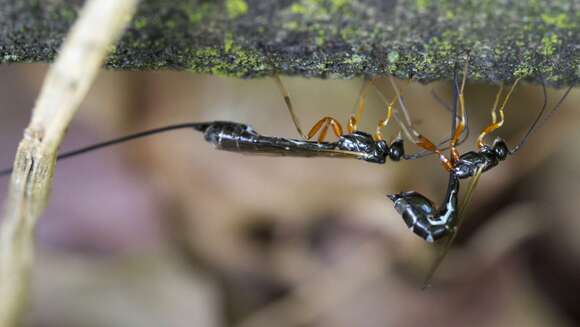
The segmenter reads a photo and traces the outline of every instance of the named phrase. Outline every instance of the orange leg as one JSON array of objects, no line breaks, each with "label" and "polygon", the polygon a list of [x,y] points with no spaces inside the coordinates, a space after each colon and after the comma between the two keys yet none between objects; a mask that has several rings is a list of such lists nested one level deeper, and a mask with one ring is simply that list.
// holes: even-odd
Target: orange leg
[{"label": "orange leg", "polygon": [[[382,133],[382,129],[386,127],[393,116],[393,111],[395,103],[402,97],[402,95],[407,89],[409,85],[412,80],[409,80],[402,93],[400,92],[392,76],[389,76],[390,81],[393,88],[395,90],[396,96],[389,101],[384,97],[377,84],[373,83],[378,93],[381,97],[385,103],[386,107],[386,117],[378,122],[378,123],[374,137],[375,140],[383,140],[384,138]],[[409,115],[401,100],[400,106],[400,110],[403,114],[411,129],[412,129],[412,123]],[[395,116],[395,118],[399,124],[402,130],[408,135],[408,129],[398,117],[399,116]]]},{"label": "orange leg", "polygon": [[356,110],[350,115],[347,127],[349,133],[353,133],[353,132],[357,131],[358,126],[357,125],[360,120],[365,108],[366,102],[366,96],[368,89],[369,83],[370,85],[371,80],[365,80],[359,92],[358,101],[357,100]]},{"label": "orange leg", "polygon": [[393,107],[395,102],[396,102],[397,96],[390,101],[390,102],[386,104],[386,115],[385,119],[379,120],[374,137],[375,140],[383,140],[384,138],[383,134],[382,133],[382,129],[386,127],[388,124],[392,116]]},{"label": "orange leg", "polygon": [[289,93],[278,75],[274,75],[274,79],[282,94],[289,113],[291,117],[295,127],[298,133],[302,138],[306,139],[306,135],[303,132],[301,128],[299,120],[297,116],[294,111],[294,110]]},{"label": "orange leg", "polygon": [[[402,100],[402,94],[398,89],[392,77],[390,77],[391,84],[397,95],[397,97],[393,100],[400,100],[400,106],[401,110],[405,117],[405,120],[408,126],[405,125],[401,120],[397,119],[398,122],[402,129],[407,135],[407,137],[415,142],[416,145],[426,150],[437,154],[443,166],[447,171],[451,171],[453,168],[453,160],[449,160],[437,146],[432,142],[417,131],[414,127],[410,116]],[[459,132],[457,139],[458,139],[462,132]],[[389,104],[393,105],[394,101]]]},{"label": "orange leg", "polygon": [[436,145],[429,140],[420,134],[416,136],[418,137],[417,146],[418,146],[424,149],[435,153],[439,155],[440,160],[443,166],[447,171],[451,171],[453,168],[453,163],[447,158],[445,156],[442,152],[442,151],[438,149]]},{"label": "orange leg", "polygon": [[458,97],[459,99],[459,111],[458,116],[459,116],[457,124],[455,131],[450,140],[450,149],[451,159],[453,163],[459,159],[459,154],[456,147],[458,143],[465,128],[466,120],[466,116],[464,98],[464,91],[466,83],[468,70],[469,56],[465,61],[463,73],[462,83],[460,88]]},{"label": "orange leg", "polygon": [[476,145],[479,149],[480,148],[484,145],[484,141],[483,140],[485,136],[500,126],[497,126],[497,110],[502,93],[503,93],[504,85],[502,84],[499,89],[496,95],[495,99],[494,104],[491,110],[492,123],[489,126],[485,127],[481,133],[478,137]]},{"label": "orange leg", "polygon": [[[426,150],[437,154],[438,155],[443,166],[447,171],[451,171],[453,168],[453,164],[442,152],[435,144],[425,137],[418,132],[413,126],[411,118],[406,109],[402,100],[402,96],[393,79],[390,78],[391,85],[392,85],[397,95],[389,105],[392,106],[396,100],[400,100],[400,107],[405,117],[405,120],[409,126],[406,126],[401,120],[397,119],[398,123],[409,139],[413,141],[418,146]],[[389,110],[387,113],[387,117],[391,116]]]},{"label": "orange leg", "polygon": [[503,89],[503,85],[499,90],[493,107],[491,113],[492,119],[492,123],[483,129],[477,140],[477,147],[480,148],[485,145],[484,138],[491,133],[502,126],[503,126],[505,119],[504,110],[515,88],[521,79],[519,77],[513,84],[506,96],[501,106],[497,110],[499,113],[499,121],[497,118],[496,109],[499,102],[499,99]]},{"label": "orange leg", "polygon": [[[393,100],[389,101],[388,102],[376,84],[375,86],[379,94],[387,105],[387,118],[379,122],[379,126],[375,135],[380,135],[380,128],[385,126],[389,119],[394,116],[400,126],[402,131],[406,134],[406,136],[418,146],[426,150],[437,154],[438,155],[443,166],[447,171],[451,171],[453,168],[453,164],[434,143],[422,135],[414,128],[410,117],[402,99],[402,95],[391,76],[390,81],[397,95]],[[400,107],[406,121],[404,122],[397,118],[397,115],[393,115],[392,108],[396,100],[400,100]]]},{"label": "orange leg", "polygon": [[343,136],[343,131],[342,127],[339,122],[335,119],[327,116],[319,120],[310,130],[307,135],[306,139],[310,140],[310,139],[320,131],[318,139],[319,142],[323,142],[327,134],[329,126],[331,126],[334,133],[337,137]]}]

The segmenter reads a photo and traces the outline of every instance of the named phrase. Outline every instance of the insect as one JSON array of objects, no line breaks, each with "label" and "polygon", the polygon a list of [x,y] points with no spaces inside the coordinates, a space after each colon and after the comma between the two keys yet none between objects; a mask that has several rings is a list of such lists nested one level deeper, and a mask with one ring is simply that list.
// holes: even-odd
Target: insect
[{"label": "insect", "polygon": [[[413,191],[394,194],[388,196],[408,227],[416,234],[428,242],[433,242],[447,236],[448,240],[428,275],[425,286],[428,286],[429,281],[451,245],[457,233],[465,206],[470,200],[474,189],[482,173],[496,166],[510,155],[514,155],[526,142],[530,135],[544,122],[558,109],[571,90],[571,87],[567,89],[561,98],[542,120],[547,107],[547,94],[545,85],[543,85],[544,103],[536,118],[520,142],[510,150],[504,140],[498,137],[490,144],[485,143],[485,137],[504,124],[504,110],[519,80],[515,81],[499,107],[498,104],[504,87],[500,87],[491,111],[492,123],[483,130],[477,139],[477,151],[470,151],[460,156],[456,148],[458,136],[465,127],[465,110],[463,94],[467,75],[467,63],[463,72],[463,79],[459,90],[455,79],[455,90],[458,94],[459,110],[459,122],[456,129],[453,125],[450,143],[450,158],[448,158],[429,140],[414,130],[417,145],[440,156],[440,160],[449,175],[449,181],[446,194],[440,206],[436,207],[432,201],[418,192]],[[473,177],[468,189],[462,206],[458,209],[458,197],[460,185],[460,179],[464,179]]]},{"label": "insect", "polygon": [[[227,121],[197,122],[177,124],[128,135],[61,154],[56,159],[61,160],[99,149],[137,139],[171,131],[183,129],[192,129],[203,133],[206,141],[220,150],[250,154],[257,154],[275,156],[352,158],[383,165],[389,157],[393,161],[416,159],[431,153],[425,152],[409,155],[405,154],[403,139],[399,136],[389,144],[385,141],[381,131],[389,122],[393,116],[402,128],[407,129],[393,109],[396,100],[401,97],[397,88],[397,96],[389,101],[383,100],[387,103],[386,118],[379,121],[374,135],[358,130],[357,124],[364,109],[366,93],[371,80],[365,81],[360,91],[356,110],[351,116],[348,123],[348,134],[344,134],[342,127],[336,119],[329,117],[324,117],[313,126],[307,135],[303,133],[296,115],[288,93],[281,80],[277,76],[275,79],[283,95],[296,129],[303,139],[297,139],[263,135],[254,130],[251,126],[241,123]],[[333,143],[324,141],[330,127],[338,138]],[[0,177],[12,173],[12,168],[0,170]],[[318,141],[309,140],[319,132]],[[466,139],[468,133],[463,133],[461,142]],[[444,144],[448,140],[444,140],[438,144]]]}]

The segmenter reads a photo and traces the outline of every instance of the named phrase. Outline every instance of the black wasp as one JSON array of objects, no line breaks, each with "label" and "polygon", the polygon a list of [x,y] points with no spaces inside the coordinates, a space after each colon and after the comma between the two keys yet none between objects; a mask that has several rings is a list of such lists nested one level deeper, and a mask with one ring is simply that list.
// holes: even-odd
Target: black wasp
[{"label": "black wasp", "polygon": [[446,194],[440,206],[436,207],[434,203],[422,194],[414,191],[400,193],[387,196],[393,201],[396,210],[402,217],[408,227],[416,234],[428,242],[433,242],[446,236],[450,236],[448,241],[441,254],[429,273],[428,281],[445,255],[456,235],[462,214],[463,208],[458,208],[458,197],[460,185],[460,179],[473,178],[466,195],[464,203],[468,202],[480,176],[484,172],[496,166],[510,155],[514,155],[525,143],[530,135],[558,109],[571,90],[570,86],[551,110],[544,116],[547,106],[547,94],[545,85],[543,85],[544,103],[536,118],[520,142],[510,150],[505,141],[498,136],[491,145],[485,142],[485,137],[504,124],[504,109],[519,80],[515,81],[505,97],[501,105],[499,105],[503,87],[500,87],[491,111],[492,123],[483,130],[477,139],[477,151],[470,151],[460,156],[456,148],[458,137],[466,127],[465,110],[463,95],[467,74],[467,63],[463,72],[463,78],[460,89],[457,85],[457,75],[455,79],[455,91],[458,95],[459,109],[458,122],[452,121],[452,136],[450,142],[450,158],[446,157],[432,142],[417,132],[413,131],[417,145],[431,152],[438,154],[445,170],[449,172],[449,180]]},{"label": "black wasp", "polygon": [[[274,156],[353,158],[373,163],[382,164],[389,158],[394,161],[415,159],[430,153],[426,152],[406,156],[402,138],[398,137],[389,144],[385,141],[381,130],[387,126],[393,116],[407,134],[409,129],[394,110],[395,102],[399,99],[407,124],[412,125],[402,101],[400,93],[396,88],[397,96],[386,102],[386,118],[379,121],[374,135],[358,130],[357,124],[364,109],[367,90],[369,85],[374,80],[366,80],[360,91],[355,112],[351,116],[348,122],[348,134],[343,133],[343,128],[337,120],[331,117],[324,117],[317,122],[307,134],[303,133],[293,108],[288,92],[279,78],[274,77],[283,95],[288,110],[296,129],[303,139],[296,139],[262,135],[248,125],[235,122],[223,121],[186,123],[167,126],[129,135],[64,153],[58,156],[57,161],[102,148],[136,139],[180,129],[192,129],[203,133],[206,141],[212,144],[219,150],[250,154],[258,154]],[[324,142],[330,127],[338,139],[333,142]],[[11,173],[12,169],[0,170],[0,177]],[[317,142],[310,140],[319,133]],[[465,132],[462,138],[461,142],[467,137]],[[444,140],[439,144],[444,144],[448,140]]]}]

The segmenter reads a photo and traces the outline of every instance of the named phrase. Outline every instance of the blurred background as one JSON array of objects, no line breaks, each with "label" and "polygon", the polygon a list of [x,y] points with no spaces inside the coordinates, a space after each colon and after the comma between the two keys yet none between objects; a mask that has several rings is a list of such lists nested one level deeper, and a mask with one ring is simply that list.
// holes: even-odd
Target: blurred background
[{"label": "blurred background", "polygon": [[[422,292],[421,285],[438,251],[409,231],[385,194],[416,190],[439,202],[444,196],[448,177],[435,157],[382,165],[344,159],[259,157],[216,151],[196,132],[183,130],[117,146],[58,163],[49,208],[40,220],[30,312],[26,315],[26,326],[365,326],[535,326],[580,324],[580,236],[580,164],[578,92],[573,91],[562,107],[517,154],[482,176],[456,242],[435,276],[431,288]],[[68,150],[145,129],[189,121],[231,120],[250,124],[261,134],[298,137],[276,86],[271,79],[243,80],[178,72],[102,72],[64,140],[61,150]],[[10,166],[48,66],[44,65],[0,65],[0,166]],[[305,129],[325,114],[345,122],[355,103],[362,80],[335,81],[283,77]],[[439,140],[449,135],[450,114],[431,97],[432,90],[451,103],[451,84],[442,82],[427,85],[411,84],[404,95],[417,128],[430,139]],[[542,88],[521,84],[508,105],[505,126],[496,133],[515,146],[534,119],[543,102]],[[471,83],[465,89],[471,138],[461,146],[461,152],[473,149],[474,139],[489,121],[497,86]],[[370,91],[361,130],[373,131],[385,107],[375,93]],[[555,104],[564,90],[550,90],[550,102]],[[0,179],[0,196],[4,200],[8,180]],[[386,134],[390,139],[397,134],[397,125],[391,124]],[[382,81],[384,93],[394,95],[387,82]]]}]

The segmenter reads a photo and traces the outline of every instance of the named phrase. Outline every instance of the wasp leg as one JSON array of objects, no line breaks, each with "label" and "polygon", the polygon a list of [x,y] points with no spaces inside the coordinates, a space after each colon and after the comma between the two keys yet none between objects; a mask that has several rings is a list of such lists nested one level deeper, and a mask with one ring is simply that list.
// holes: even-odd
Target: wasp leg
[{"label": "wasp leg", "polygon": [[[391,118],[395,118],[401,129],[406,135],[407,137],[415,143],[416,139],[414,138],[409,130],[412,129],[412,123],[410,117],[406,108],[403,101],[400,100],[400,97],[402,97],[402,93],[400,92],[391,76],[389,77],[396,93],[396,96],[389,101],[380,90],[379,86],[377,85],[375,80],[372,81],[375,89],[377,93],[385,104],[386,108],[386,118],[379,120],[375,133],[373,136],[375,140],[383,140],[384,138],[382,131],[388,124]],[[400,110],[403,114],[407,123],[406,126],[395,111],[394,113],[394,105],[397,101],[398,99],[400,103]],[[407,90],[408,86],[412,80],[409,80],[403,91],[403,93]]]},{"label": "wasp leg", "polygon": [[416,145],[426,150],[437,154],[438,155],[443,166],[447,171],[451,171],[453,169],[453,165],[452,161],[448,159],[438,147],[432,142],[421,134],[418,134],[417,137],[418,137],[418,141]]},{"label": "wasp leg", "polygon": [[[389,81],[394,90],[396,94],[396,99],[398,100],[399,104],[399,109],[398,111],[402,112],[403,115],[405,119],[405,123],[412,128],[414,128],[413,126],[413,122],[408,111],[404,102],[403,94],[407,91],[410,84],[414,79],[415,78],[411,78],[411,79],[407,81],[407,85],[405,85],[405,87],[402,92],[398,88],[394,79],[393,76],[389,75]],[[397,116],[395,113],[395,117]]]},{"label": "wasp leg", "polygon": [[342,127],[339,122],[335,119],[331,117],[326,116],[319,120],[310,130],[305,138],[309,140],[320,131],[318,139],[319,142],[323,142],[326,136],[329,126],[331,127],[335,135],[339,137],[343,135],[343,131]]},{"label": "wasp leg", "polygon": [[[386,107],[386,117],[379,121],[374,136],[375,140],[383,140],[384,138],[382,133],[382,129],[386,127],[393,116],[393,110],[395,102],[401,97],[406,91],[411,80],[407,84],[402,92],[400,92],[391,76],[390,75],[390,79],[396,94],[390,101],[383,97]],[[410,126],[412,126],[412,123],[406,107],[404,106],[404,102],[400,101],[401,103],[401,110],[403,113]],[[402,121],[395,115],[396,120],[400,127],[403,131],[407,130]],[[380,93],[382,97],[382,93],[378,92]]]},{"label": "wasp leg", "polygon": [[282,94],[284,98],[285,103],[292,119],[294,125],[298,133],[302,138],[307,139],[306,135],[304,134],[302,129],[301,128],[299,120],[294,110],[289,93],[287,89],[282,82],[282,81],[278,75],[274,75],[274,79]]},{"label": "wasp leg", "polygon": [[466,113],[464,99],[464,91],[466,83],[468,72],[468,68],[469,58],[467,58],[464,65],[462,81],[458,96],[459,102],[459,109],[457,125],[455,131],[452,136],[450,140],[450,144],[451,160],[454,162],[459,159],[459,154],[456,147],[466,126]]},{"label": "wasp leg", "polygon": [[451,171],[453,167],[452,163],[435,144],[425,137],[415,129],[410,118],[410,116],[402,98],[402,95],[392,77],[390,75],[390,80],[391,84],[397,95],[401,110],[405,117],[406,125],[395,113],[394,116],[401,128],[408,138],[418,146],[430,152],[434,153],[438,155],[443,166],[447,171]]},{"label": "wasp leg", "polygon": [[483,129],[477,140],[477,147],[481,148],[485,145],[484,138],[489,134],[502,126],[504,123],[505,118],[504,113],[504,109],[514,90],[521,78],[518,78],[513,84],[509,91],[505,97],[501,105],[497,110],[499,114],[499,121],[497,118],[496,113],[496,109],[503,87],[501,87],[496,97],[496,100],[491,112],[492,119],[492,123]]},{"label": "wasp leg", "polygon": [[383,140],[384,138],[382,131],[382,129],[386,127],[388,124],[393,114],[393,110],[394,102],[395,104],[397,98],[395,96],[390,102],[386,103],[386,117],[383,119],[379,120],[374,137],[375,140]]},{"label": "wasp leg", "polygon": [[[465,121],[465,129],[464,127],[463,133],[461,137],[457,143],[456,146],[461,145],[468,138],[470,134],[470,130],[468,120],[468,113],[466,110],[464,115]],[[453,110],[432,88],[431,93],[434,99],[446,110],[451,113],[453,113]],[[442,146],[443,144],[448,142],[451,138],[450,136],[449,138],[438,144],[438,146]],[[442,148],[442,150],[445,150],[449,149],[449,146]],[[458,121],[460,118],[456,112],[456,117]]]},{"label": "wasp leg", "polygon": [[492,106],[491,113],[492,123],[486,127],[484,129],[478,137],[476,145],[479,149],[480,148],[484,145],[484,137],[493,130],[499,127],[497,121],[497,110],[502,93],[503,93],[504,85],[502,84],[499,89],[496,95],[493,107]]},{"label": "wasp leg", "polygon": [[368,91],[368,87],[371,82],[371,80],[366,79],[363,83],[359,92],[356,108],[349,118],[347,128],[349,133],[353,133],[353,132],[357,131],[358,127],[357,125],[360,120],[363,113],[365,109],[366,101],[366,95]]}]

